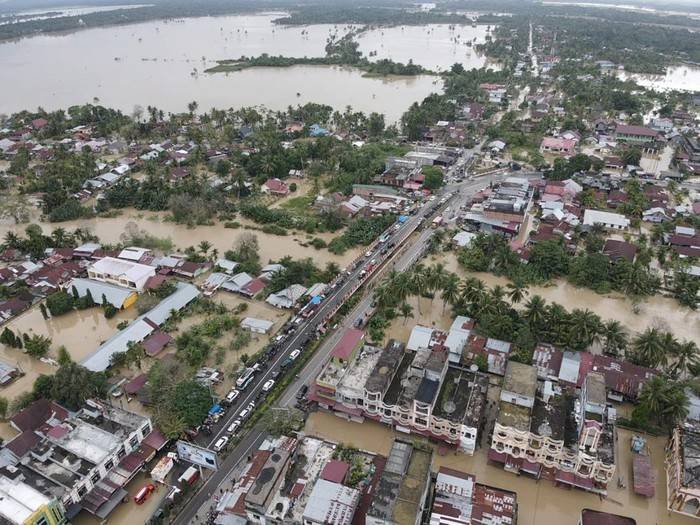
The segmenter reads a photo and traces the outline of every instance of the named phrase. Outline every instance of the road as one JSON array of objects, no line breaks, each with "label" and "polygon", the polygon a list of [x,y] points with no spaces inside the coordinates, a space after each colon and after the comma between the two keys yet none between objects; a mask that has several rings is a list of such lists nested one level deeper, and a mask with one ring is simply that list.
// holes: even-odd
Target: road
[{"label": "road", "polygon": [[[317,326],[332,312],[346,300],[352,290],[357,286],[361,271],[366,269],[372,259],[377,259],[380,265],[391,259],[390,264],[399,272],[408,268],[422,255],[435,231],[428,227],[415,233],[423,218],[434,210],[434,203],[426,203],[417,213],[409,218],[387,243],[395,243],[395,248],[382,256],[378,248],[374,248],[372,256],[363,258],[354,270],[326,297],[318,311],[300,326],[283,345],[281,350],[255,382],[229,411],[210,440],[209,446],[226,433],[226,428],[242,409],[260,396],[262,386],[294,349],[299,348],[306,339],[314,336]],[[180,525],[191,523],[200,509],[227,479],[239,460],[247,458],[264,440],[266,431],[260,426],[256,426],[245,435],[222,463],[219,468],[206,482],[173,523]],[[327,338],[278,400],[278,407],[288,407],[294,404],[296,394],[302,385],[310,383],[325,363],[331,351],[346,329],[353,325],[357,318],[370,311],[372,299],[371,294],[366,294],[335,331]],[[472,194],[495,180],[503,178],[506,174],[498,174],[445,186],[440,193],[450,197],[440,208],[450,207],[454,210]],[[409,238],[411,242],[404,245]]]}]

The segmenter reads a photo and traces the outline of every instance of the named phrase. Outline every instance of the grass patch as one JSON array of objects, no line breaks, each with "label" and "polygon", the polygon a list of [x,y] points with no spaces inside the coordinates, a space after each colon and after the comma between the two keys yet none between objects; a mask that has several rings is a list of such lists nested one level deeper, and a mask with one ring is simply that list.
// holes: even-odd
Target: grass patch
[{"label": "grass patch", "polygon": [[290,198],[280,204],[280,207],[289,211],[302,215],[308,214],[315,199],[314,195],[309,194]]}]

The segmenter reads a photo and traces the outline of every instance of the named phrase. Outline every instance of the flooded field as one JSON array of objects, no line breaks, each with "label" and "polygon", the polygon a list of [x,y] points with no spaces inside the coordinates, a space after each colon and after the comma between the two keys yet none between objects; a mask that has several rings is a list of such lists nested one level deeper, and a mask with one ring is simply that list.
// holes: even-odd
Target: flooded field
[{"label": "flooded field", "polygon": [[[335,255],[324,249],[317,250],[310,246],[301,246],[317,236],[327,241],[340,233],[308,235],[302,232],[281,236],[264,233],[260,231],[241,228],[236,229],[226,228],[220,223],[210,226],[205,225],[192,228],[164,220],[164,215],[153,212],[146,212],[126,209],[119,217],[86,219],[59,223],[38,223],[46,234],[59,227],[67,229],[86,228],[98,237],[102,243],[115,244],[125,241],[123,235],[127,228],[143,231],[158,238],[171,239],[176,248],[183,250],[190,246],[196,246],[202,241],[207,239],[222,257],[225,251],[231,249],[240,235],[249,232],[257,236],[259,244],[261,263],[266,264],[271,260],[277,260],[287,255],[297,258],[312,257],[318,266],[322,267],[331,260],[344,267],[359,255],[362,249],[349,250],[342,255]],[[27,225],[11,225],[6,223],[0,226],[0,238],[8,231],[23,232]],[[245,219],[236,219],[243,225],[259,228],[261,226]]]},{"label": "flooded field", "polygon": [[[40,309],[36,306],[5,325],[16,333],[36,334],[48,337],[52,340],[50,357],[55,358],[57,349],[61,346],[65,346],[75,362],[80,362],[97,349],[99,345],[113,335],[117,330],[117,324],[124,320],[131,320],[138,315],[135,307],[120,312],[111,319],[105,319],[102,309],[98,307],[80,311],[73,311],[56,318],[43,319]],[[10,348],[0,343],[0,359],[19,367],[25,375],[4,388],[0,389],[0,395],[10,400],[22,393],[31,390],[34,381],[40,374],[54,374],[55,367],[28,356],[18,349]]]},{"label": "flooded field", "polygon": [[[590,309],[604,320],[613,319],[620,321],[630,332],[640,332],[649,327],[658,327],[672,332],[677,338],[697,341],[700,333],[700,312],[693,311],[680,305],[674,299],[657,296],[641,301],[636,309],[632,302],[619,293],[612,293],[602,295],[588,289],[576,287],[563,280],[559,280],[548,286],[532,286],[528,288],[529,296],[539,295],[549,302],[557,302],[570,310],[575,308]],[[489,273],[468,272],[459,266],[453,253],[449,253],[434,260],[443,262],[448,270],[455,272],[462,278],[469,275],[479,278],[489,287],[497,285],[505,286],[509,281],[504,277],[499,277]]]},{"label": "flooded field", "polygon": [[[631,486],[631,459],[629,449],[630,433],[619,429],[617,451],[619,473],[624,477],[627,488],[618,488],[615,482],[608,487],[609,496],[605,499],[582,491],[558,488],[548,481],[539,481],[507,473],[503,469],[487,464],[486,448],[478,449],[473,457],[453,452],[441,456],[435,451],[433,457],[433,470],[437,471],[442,465],[476,475],[478,482],[517,492],[519,510],[518,525],[572,525],[576,523],[582,509],[587,508],[625,515],[636,519],[638,525],[689,525],[697,523],[694,519],[667,513],[665,502],[666,493],[663,459],[664,438],[647,438],[657,479],[655,498],[647,499],[634,495]],[[385,455],[389,452],[392,440],[396,437],[407,438],[406,434],[394,432],[390,428],[369,420],[361,424],[348,422],[330,414],[319,412],[310,415],[305,429],[308,434],[334,441],[353,445],[361,449]]]},{"label": "flooded field", "polygon": [[[391,78],[363,78],[362,73],[354,69],[305,66],[289,68],[257,68],[230,74],[203,74],[204,70],[214,65],[216,60],[263,54],[294,56],[323,56],[326,39],[332,33],[344,34],[348,27],[324,25],[285,28],[271,23],[283,13],[259,15],[193,18],[177,21],[156,21],[133,25],[91,29],[69,34],[44,35],[0,44],[0,83],[12,87],[0,101],[0,114],[39,107],[49,110],[96,101],[130,114],[136,106],[154,105],[168,112],[185,111],[188,103],[196,99],[200,111],[207,111],[213,107],[223,108],[262,105],[274,110],[286,109],[288,105],[302,104],[310,101],[329,104],[340,110],[348,106],[367,112],[376,111],[385,113],[389,122],[395,122],[411,103],[441,89],[441,82],[430,76]],[[414,49],[419,49],[424,42],[416,40]]]},{"label": "flooded field", "polygon": [[[360,49],[367,57],[371,51],[377,53],[371,60],[389,59],[406,64],[410,59],[416,64],[435,70],[447,70],[455,63],[459,62],[467,69],[484,67],[487,63],[486,57],[477,52],[474,48],[477,44],[483,44],[490,31],[485,24],[474,27],[464,25],[452,26],[441,24],[431,24],[423,26],[406,26],[375,29],[362,34],[358,38]],[[489,67],[498,68],[494,65]]]},{"label": "flooded field", "polygon": [[673,90],[692,91],[697,91],[700,85],[700,67],[688,66],[675,66],[667,68],[665,75],[655,75],[631,74],[624,72],[617,73],[622,80],[631,79],[643,86],[663,91]]}]

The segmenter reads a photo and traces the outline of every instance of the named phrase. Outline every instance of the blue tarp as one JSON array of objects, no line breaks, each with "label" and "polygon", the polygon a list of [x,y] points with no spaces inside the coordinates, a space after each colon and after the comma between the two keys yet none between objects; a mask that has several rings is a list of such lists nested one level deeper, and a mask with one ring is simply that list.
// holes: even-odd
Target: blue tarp
[{"label": "blue tarp", "polygon": [[317,296],[319,295],[312,297],[312,299],[310,301],[311,304],[316,305],[320,304],[322,300],[321,296]]},{"label": "blue tarp", "polygon": [[223,410],[221,406],[219,404],[215,404],[210,408],[209,413],[210,416],[214,415],[222,411]]},{"label": "blue tarp", "polygon": [[408,216],[405,216],[403,215],[398,217],[398,222],[400,223],[404,223],[408,220]]}]

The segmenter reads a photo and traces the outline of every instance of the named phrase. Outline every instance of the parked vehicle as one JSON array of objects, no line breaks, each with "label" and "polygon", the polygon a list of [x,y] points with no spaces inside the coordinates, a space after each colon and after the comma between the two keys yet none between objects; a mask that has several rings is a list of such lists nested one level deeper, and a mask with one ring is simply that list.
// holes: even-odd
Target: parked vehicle
[{"label": "parked vehicle", "polygon": [[238,419],[243,420],[247,418],[250,414],[251,411],[247,408],[245,408],[240,413],[239,412]]},{"label": "parked vehicle", "polygon": [[266,381],[262,388],[262,391],[264,392],[268,392],[272,389],[273,385],[274,387],[275,381],[271,379],[267,381]]},{"label": "parked vehicle", "polygon": [[227,432],[231,434],[235,434],[240,427],[242,423],[241,419],[237,419],[227,428]]},{"label": "parked vehicle", "polygon": [[303,399],[308,391],[309,387],[305,384],[300,388],[295,397],[299,400]]},{"label": "parked vehicle", "polygon": [[149,483],[140,489],[134,497],[134,502],[139,505],[143,504],[150,496],[156,489],[155,485]]},{"label": "parked vehicle", "polygon": [[229,438],[228,436],[224,436],[220,438],[219,438],[213,447],[213,450],[217,451],[217,452],[222,450],[227,444],[229,442]]},{"label": "parked vehicle", "polygon": [[296,350],[292,351],[289,357],[290,360],[292,361],[296,360],[301,353],[301,350],[299,349],[294,349]]},{"label": "parked vehicle", "polygon": [[232,404],[240,395],[240,391],[235,389],[233,389],[226,395],[225,399],[225,403]]},{"label": "parked vehicle", "polygon": [[252,382],[255,372],[252,368],[247,368],[243,373],[236,381],[236,387],[240,390],[244,390]]}]

